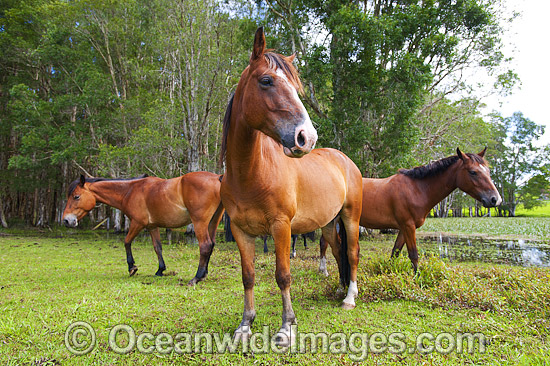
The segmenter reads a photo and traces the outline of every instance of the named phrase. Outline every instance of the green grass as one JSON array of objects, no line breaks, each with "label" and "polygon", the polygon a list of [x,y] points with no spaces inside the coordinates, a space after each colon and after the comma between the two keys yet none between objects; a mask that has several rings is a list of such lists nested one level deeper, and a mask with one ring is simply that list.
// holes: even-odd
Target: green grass
[{"label": "green grass", "polygon": [[550,218],[516,217],[511,218],[505,217],[484,217],[480,218],[447,218],[443,219],[437,218],[427,218],[423,226],[418,229],[417,232],[441,232],[465,235],[474,235],[494,237],[523,238],[527,238],[543,240],[550,240]]},{"label": "green grass", "polygon": [[[148,332],[156,336],[164,332],[173,336],[181,332],[232,333],[241,321],[243,302],[239,254],[234,243],[219,243],[214,250],[207,279],[193,288],[185,284],[195,273],[198,260],[198,246],[183,243],[163,247],[168,276],[156,278],[157,261],[148,237],[140,236],[133,247],[139,271],[135,277],[128,277],[122,237],[79,231],[55,231],[43,233],[33,231],[0,233],[0,359],[3,364],[63,365],[116,364],[197,364],[228,365],[237,363],[278,365],[287,364],[353,364],[354,352],[334,353],[259,353],[210,354],[204,349],[184,354],[155,352],[146,355],[135,350],[125,355],[116,354],[108,346],[109,331],[117,324],[128,324],[138,335]],[[395,261],[387,259],[395,236],[382,236],[362,241],[358,284],[360,292],[355,310],[347,311],[340,309],[341,297],[335,295],[338,283],[336,263],[330,254],[328,279],[318,273],[318,246],[312,244],[308,250],[298,245],[298,257],[291,262],[293,307],[298,317],[298,332],[357,333],[361,336],[403,334],[408,349],[422,333],[482,333],[487,337],[486,352],[460,353],[369,353],[364,355],[366,365],[391,364],[544,364],[550,357],[548,330],[550,326],[550,273],[548,269],[526,268],[474,263],[453,264],[431,257],[421,259],[419,273],[414,277],[409,261],[403,256]],[[281,296],[274,277],[275,259],[272,246],[269,254],[262,254],[262,245],[257,241],[255,296],[257,315],[253,331],[260,332],[268,325],[270,336],[279,329],[281,322]],[[65,330],[74,321],[85,321],[95,329],[98,344],[90,354],[79,356],[70,353],[64,345]]]},{"label": "green grass", "polygon": [[524,209],[522,205],[519,205],[516,210],[516,216],[535,217],[550,217],[550,202],[547,201],[542,204],[544,205],[528,210]]}]

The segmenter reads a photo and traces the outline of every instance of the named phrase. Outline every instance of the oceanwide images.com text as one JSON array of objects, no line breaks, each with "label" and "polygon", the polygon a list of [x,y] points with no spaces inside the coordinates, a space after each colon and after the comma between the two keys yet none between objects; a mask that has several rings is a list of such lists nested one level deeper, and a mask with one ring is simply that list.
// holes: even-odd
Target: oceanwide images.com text
[{"label": "oceanwide images.com text", "polygon": [[[276,343],[269,326],[264,326],[261,332],[252,333],[248,338],[235,338],[232,333],[192,332],[184,332],[173,334],[163,332],[155,334],[147,332],[137,333],[130,325],[120,324],[110,328],[107,341],[109,350],[123,355],[132,352],[166,354],[174,352],[178,354],[203,353],[212,354],[234,353],[238,352],[260,354],[271,353],[307,353],[348,354],[352,361],[362,361],[371,353],[411,354],[416,352],[424,354],[437,352],[442,354],[457,353],[485,353],[487,340],[483,333],[420,333],[412,339],[400,331],[387,334],[379,332],[368,333],[358,332],[345,333],[341,332],[329,333],[300,333],[295,325],[291,333],[295,335],[290,347],[281,347]],[[98,341],[95,330],[90,324],[80,321],[69,325],[65,334],[65,345],[70,352],[76,355],[86,355],[96,348]]]}]

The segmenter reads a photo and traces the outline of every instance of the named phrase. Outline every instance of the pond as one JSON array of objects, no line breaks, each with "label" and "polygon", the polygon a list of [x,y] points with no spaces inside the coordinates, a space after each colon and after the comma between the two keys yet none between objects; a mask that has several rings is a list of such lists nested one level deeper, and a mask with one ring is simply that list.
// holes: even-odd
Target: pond
[{"label": "pond", "polygon": [[522,266],[550,267],[550,243],[529,239],[510,239],[479,237],[470,236],[466,237],[456,236],[449,236],[442,234],[431,234],[429,235],[418,235],[417,240],[419,250],[436,255],[440,257],[459,262],[474,261],[491,263],[508,264]]}]

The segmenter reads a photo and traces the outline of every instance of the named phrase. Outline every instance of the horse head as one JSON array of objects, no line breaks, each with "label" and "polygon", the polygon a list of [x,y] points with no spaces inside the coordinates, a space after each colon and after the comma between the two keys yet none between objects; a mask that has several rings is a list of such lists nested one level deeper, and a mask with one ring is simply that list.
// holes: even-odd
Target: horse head
[{"label": "horse head", "polygon": [[302,102],[297,94],[303,90],[296,68],[292,65],[295,55],[287,57],[266,50],[263,28],[256,30],[253,49],[249,64],[242,74],[236,93],[239,97],[244,113],[244,119],[249,126],[266,134],[282,145],[285,155],[292,157],[300,157],[310,152],[315,146],[317,139],[317,133]]},{"label": "horse head", "polygon": [[457,155],[462,162],[462,166],[459,170],[457,177],[457,186],[462,190],[480,202],[486,207],[494,207],[502,204],[502,199],[490,176],[490,170],[484,157],[486,148],[477,154],[464,154],[457,147]]},{"label": "horse head", "polygon": [[75,227],[78,225],[78,221],[82,219],[85,215],[95,207],[96,203],[96,199],[93,193],[87,188],[85,179],[83,175],[81,175],[79,180],[76,180],[70,184],[68,191],[68,199],[63,215],[63,223],[68,227]]}]

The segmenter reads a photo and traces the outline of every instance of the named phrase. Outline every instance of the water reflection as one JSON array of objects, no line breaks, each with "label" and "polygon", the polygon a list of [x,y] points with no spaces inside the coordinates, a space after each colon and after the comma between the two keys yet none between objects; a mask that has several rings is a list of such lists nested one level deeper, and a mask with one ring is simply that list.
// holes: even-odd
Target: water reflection
[{"label": "water reflection", "polygon": [[431,236],[425,236],[417,238],[419,244],[419,248],[433,254],[438,254],[440,258],[446,258],[452,261],[478,261],[492,263],[500,263],[525,266],[550,267],[550,244],[538,241],[520,239],[516,240],[505,240],[481,238],[467,238],[451,236],[445,236],[439,233]]}]

